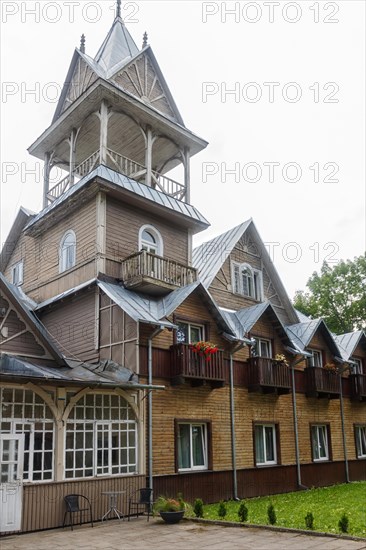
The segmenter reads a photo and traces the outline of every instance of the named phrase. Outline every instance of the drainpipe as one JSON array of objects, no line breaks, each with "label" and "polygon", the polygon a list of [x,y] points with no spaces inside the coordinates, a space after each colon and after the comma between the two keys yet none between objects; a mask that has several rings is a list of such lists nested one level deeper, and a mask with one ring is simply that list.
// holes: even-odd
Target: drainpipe
[{"label": "drainpipe", "polygon": [[339,370],[339,377],[340,399],[340,403],[341,423],[342,431],[343,447],[344,453],[345,467],[346,483],[350,482],[349,472],[348,455],[347,451],[346,434],[345,430],[344,409],[343,393],[342,380],[342,373],[350,367],[346,367]]},{"label": "drainpipe", "polygon": [[[153,397],[151,389],[148,393],[148,464],[149,484],[149,488],[153,490],[153,456],[152,433],[152,399]],[[152,385],[152,340],[165,329],[159,325],[149,338],[148,341],[148,385]]]},{"label": "drainpipe", "polygon": [[233,499],[237,501],[241,499],[238,498],[237,481],[236,451],[235,424],[235,410],[234,387],[233,364],[233,358],[234,354],[241,349],[246,344],[243,342],[233,349],[230,354],[230,407],[231,429],[231,449],[232,457],[233,479]]},{"label": "drainpipe", "polygon": [[296,361],[292,362],[290,366],[291,368],[292,403],[293,407],[293,420],[294,424],[295,446],[296,462],[297,474],[297,482],[298,488],[303,489],[307,489],[309,488],[302,484],[301,473],[300,459],[299,444],[298,427],[297,412],[296,389],[295,384],[295,378],[294,369],[297,364],[303,361],[303,357],[302,357]]}]

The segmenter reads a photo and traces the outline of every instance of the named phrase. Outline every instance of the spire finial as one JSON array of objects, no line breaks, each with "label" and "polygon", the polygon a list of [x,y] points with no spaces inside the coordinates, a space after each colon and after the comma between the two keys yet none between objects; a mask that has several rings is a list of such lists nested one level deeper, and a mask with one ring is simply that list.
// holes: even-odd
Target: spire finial
[{"label": "spire finial", "polygon": [[142,48],[144,49],[148,44],[148,35],[146,31],[143,36],[143,43]]},{"label": "spire finial", "polygon": [[82,34],[80,42],[80,51],[83,53],[85,53],[85,50],[86,38],[84,34]]},{"label": "spire finial", "polygon": [[116,17],[121,17],[121,0],[117,0],[117,6],[116,13]]}]

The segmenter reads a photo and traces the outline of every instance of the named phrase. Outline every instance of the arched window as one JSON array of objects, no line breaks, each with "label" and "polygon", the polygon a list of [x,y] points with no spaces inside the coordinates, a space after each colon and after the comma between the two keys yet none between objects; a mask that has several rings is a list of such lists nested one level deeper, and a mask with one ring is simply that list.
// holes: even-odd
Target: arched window
[{"label": "arched window", "polygon": [[262,273],[258,270],[252,268],[247,264],[240,264],[232,261],[232,281],[233,293],[252,298],[258,301],[263,300],[263,288]]},{"label": "arched window", "polygon": [[59,269],[60,273],[68,270],[75,266],[76,262],[76,236],[74,231],[70,230],[65,233],[62,239],[60,244],[59,257]]},{"label": "arched window", "polygon": [[151,226],[146,225],[146,226],[141,227],[139,234],[139,249],[144,250],[152,254],[163,256],[163,241],[161,235],[158,230]]}]

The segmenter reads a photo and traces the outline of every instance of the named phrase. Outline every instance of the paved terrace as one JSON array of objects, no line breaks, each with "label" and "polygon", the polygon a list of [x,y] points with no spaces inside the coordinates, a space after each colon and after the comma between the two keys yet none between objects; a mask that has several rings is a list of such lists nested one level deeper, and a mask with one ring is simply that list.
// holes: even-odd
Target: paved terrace
[{"label": "paved terrace", "polygon": [[76,527],[73,532],[68,528],[29,534],[4,537],[0,538],[0,550],[20,549],[33,550],[47,550],[54,549],[73,550],[82,549],[86,550],[101,549],[105,550],[156,549],[193,550],[197,549],[222,550],[228,549],[233,550],[287,550],[366,550],[366,540],[356,541],[330,537],[313,536],[284,532],[277,532],[264,529],[229,527],[185,521],[177,525],[166,525],[159,519],[151,519],[148,523],[144,518],[121,521],[115,520],[96,524],[93,529],[89,526]]}]

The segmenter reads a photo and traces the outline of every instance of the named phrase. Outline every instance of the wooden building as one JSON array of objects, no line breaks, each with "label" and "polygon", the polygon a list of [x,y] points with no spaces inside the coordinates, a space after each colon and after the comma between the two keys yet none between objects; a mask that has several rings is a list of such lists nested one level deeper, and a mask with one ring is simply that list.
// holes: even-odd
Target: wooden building
[{"label": "wooden building", "polygon": [[[252,219],[192,250],[192,236],[208,227],[207,219],[190,204],[190,158],[208,144],[186,128],[147,39],[139,51],[120,17],[120,1],[113,25],[94,59],[85,52],[85,39],[75,51],[53,122],[28,150],[45,162],[44,207],[37,215],[21,208],[1,252],[0,299],[0,461],[0,532],[44,529],[61,526],[64,512],[63,495],[82,492],[92,500],[94,518],[101,518],[106,508],[105,490],[126,491],[119,504],[125,513],[128,494],[140,486],[152,486],[155,494],[182,492],[187,501],[200,496],[205,502],[275,493],[366,478],[366,334],[359,332],[335,337],[322,320],[310,320],[294,310]],[[65,176],[50,189],[50,173],[57,165]],[[181,164],[184,181],[176,182],[168,173]]]}]

